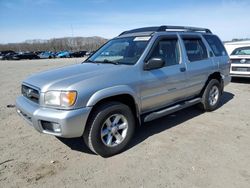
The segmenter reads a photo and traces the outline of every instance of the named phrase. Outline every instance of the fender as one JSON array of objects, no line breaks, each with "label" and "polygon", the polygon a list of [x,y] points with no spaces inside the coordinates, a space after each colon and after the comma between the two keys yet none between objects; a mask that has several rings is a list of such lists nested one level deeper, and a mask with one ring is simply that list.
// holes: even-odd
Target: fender
[{"label": "fender", "polygon": [[129,86],[125,85],[118,85],[120,86],[116,86],[103,89],[96,92],[92,95],[88,101],[86,106],[89,107],[93,106],[101,100],[106,98],[118,95],[124,94],[128,94],[132,96],[135,102],[138,113],[140,110],[140,105],[141,107],[140,101],[135,92]]}]

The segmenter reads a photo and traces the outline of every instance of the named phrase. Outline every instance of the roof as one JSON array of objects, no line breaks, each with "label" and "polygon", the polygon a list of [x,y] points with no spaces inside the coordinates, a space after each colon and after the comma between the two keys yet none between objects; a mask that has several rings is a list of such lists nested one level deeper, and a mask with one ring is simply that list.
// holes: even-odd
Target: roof
[{"label": "roof", "polygon": [[155,27],[149,27],[139,28],[122,32],[119,36],[127,35],[132,34],[146,33],[150,33],[152,34],[156,32],[176,31],[189,32],[199,32],[208,33],[212,33],[211,30],[210,30],[206,28],[193,27],[183,26],[157,26]]}]

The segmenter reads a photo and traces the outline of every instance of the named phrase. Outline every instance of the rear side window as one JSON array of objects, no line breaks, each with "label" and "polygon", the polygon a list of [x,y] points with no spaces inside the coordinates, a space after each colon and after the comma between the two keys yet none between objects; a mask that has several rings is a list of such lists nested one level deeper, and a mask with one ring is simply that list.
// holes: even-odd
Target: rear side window
[{"label": "rear side window", "polygon": [[215,56],[223,56],[227,55],[226,51],[223,44],[222,43],[218,37],[214,35],[204,35],[204,37],[210,46]]},{"label": "rear side window", "polygon": [[201,39],[202,38],[184,38],[183,40],[185,47],[187,55],[188,58],[190,62],[198,61],[203,60],[208,58],[208,56],[206,48],[204,44]]}]

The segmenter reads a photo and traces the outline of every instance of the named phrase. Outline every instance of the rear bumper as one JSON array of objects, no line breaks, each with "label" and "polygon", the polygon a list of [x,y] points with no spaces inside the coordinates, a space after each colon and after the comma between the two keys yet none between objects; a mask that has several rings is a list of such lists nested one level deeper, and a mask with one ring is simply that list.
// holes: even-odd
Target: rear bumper
[{"label": "rear bumper", "polygon": [[[83,136],[82,135],[84,131],[88,116],[92,108],[88,107],[74,110],[60,110],[40,107],[39,105],[29,100],[22,96],[21,96],[16,99],[16,107],[17,113],[39,132],[54,135],[60,137],[70,138]],[[46,130],[42,125],[42,121],[50,122],[58,124],[60,126],[60,130],[59,132],[55,132],[50,130]]]}]

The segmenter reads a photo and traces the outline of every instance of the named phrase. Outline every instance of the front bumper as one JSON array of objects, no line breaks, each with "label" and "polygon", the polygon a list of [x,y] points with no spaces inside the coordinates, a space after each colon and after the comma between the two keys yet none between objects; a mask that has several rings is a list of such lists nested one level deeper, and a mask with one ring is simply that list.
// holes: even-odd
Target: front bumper
[{"label": "front bumper", "polygon": [[[54,135],[60,137],[70,138],[83,136],[82,135],[84,131],[86,122],[88,117],[91,110],[91,107],[81,108],[82,109],[68,110],[60,110],[48,108],[41,107],[37,104],[22,96],[21,96],[16,99],[16,109],[18,114],[22,117],[39,132]],[[42,125],[43,121],[55,123],[59,125],[60,127],[60,132],[56,132],[49,130],[45,129]]]}]

